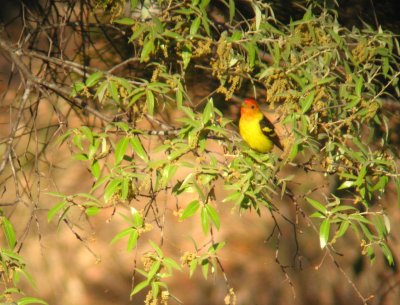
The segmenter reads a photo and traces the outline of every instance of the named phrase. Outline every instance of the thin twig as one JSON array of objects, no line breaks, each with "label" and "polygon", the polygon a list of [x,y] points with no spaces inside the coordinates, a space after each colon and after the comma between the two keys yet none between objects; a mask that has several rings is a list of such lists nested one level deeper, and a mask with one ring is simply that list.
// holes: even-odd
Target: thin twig
[{"label": "thin twig", "polygon": [[29,80],[26,85],[24,93],[22,97],[17,116],[8,138],[6,150],[3,156],[2,160],[0,164],[0,175],[4,170],[10,155],[12,148],[13,142],[15,138],[15,135],[22,117],[22,114],[29,97],[32,90],[32,84]]}]

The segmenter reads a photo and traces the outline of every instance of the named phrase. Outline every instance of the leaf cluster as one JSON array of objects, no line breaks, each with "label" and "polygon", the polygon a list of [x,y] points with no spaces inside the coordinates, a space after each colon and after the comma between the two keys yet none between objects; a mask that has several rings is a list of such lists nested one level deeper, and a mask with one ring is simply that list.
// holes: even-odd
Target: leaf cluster
[{"label": "leaf cluster", "polygon": [[[312,5],[306,9],[303,17],[285,26],[275,19],[272,9],[263,1],[251,1],[252,18],[245,18],[232,1],[225,2],[227,18],[221,27],[211,17],[212,4],[206,1],[131,1],[130,13],[135,16],[139,11],[141,17],[121,16],[112,20],[113,24],[126,30],[126,39],[133,51],[132,58],[124,63],[135,62],[135,72],[118,75],[113,67],[107,71],[98,71],[74,84],[72,97],[89,98],[97,105],[122,120],[111,122],[99,130],[85,126],[69,130],[60,141],[71,141],[75,158],[87,162],[94,180],[90,193],[67,196],[49,211],[49,221],[59,212],[61,218],[67,217],[71,208],[83,209],[88,216],[95,216],[101,209],[131,205],[146,197],[150,203],[141,211],[135,211],[124,217],[129,226],[114,237],[113,242],[128,236],[128,251],[134,250],[150,222],[150,210],[155,223],[161,214],[156,210],[158,193],[166,192],[177,199],[190,193],[192,200],[179,204],[178,214],[181,221],[196,220],[212,246],[205,256],[194,254],[183,260],[190,270],[190,276],[199,265],[206,278],[210,267],[219,268],[217,257],[209,253],[223,245],[214,241],[214,229],[219,230],[223,223],[218,209],[222,202],[234,202],[237,210],[281,212],[273,202],[279,196],[293,199],[304,217],[320,219],[318,234],[321,248],[334,249],[337,240],[344,237],[349,227],[359,237],[362,253],[374,258],[377,245],[391,265],[395,262],[386,241],[390,230],[389,217],[379,203],[391,182],[400,193],[399,174],[389,140],[388,119],[384,110],[385,98],[399,98],[399,61],[400,49],[398,41],[391,32],[369,28],[348,30],[340,25],[334,12]],[[214,92],[223,93],[228,103],[233,96],[250,90],[279,114],[284,148],[283,155],[256,153],[242,143],[226,113],[216,108],[213,99],[208,99],[199,108],[190,98],[187,75],[202,71],[219,84]],[[151,241],[152,253],[143,255],[146,260],[144,269],[135,268],[145,279],[133,288],[132,295],[149,286],[153,300],[169,289],[161,279],[171,276],[173,269],[182,269],[171,258],[165,257],[160,247]],[[289,184],[298,182],[295,176],[282,176],[282,170],[294,165],[306,172],[320,172],[322,177],[333,177],[335,181],[324,203],[309,194],[322,192],[322,188],[311,188],[294,195]],[[146,144],[151,133],[141,127],[145,118],[175,111],[182,115],[172,123],[179,127],[146,151]],[[227,193],[220,198],[215,195],[221,184]],[[184,179],[177,178],[184,171],[189,172]],[[307,201],[315,211],[310,212]]]}]

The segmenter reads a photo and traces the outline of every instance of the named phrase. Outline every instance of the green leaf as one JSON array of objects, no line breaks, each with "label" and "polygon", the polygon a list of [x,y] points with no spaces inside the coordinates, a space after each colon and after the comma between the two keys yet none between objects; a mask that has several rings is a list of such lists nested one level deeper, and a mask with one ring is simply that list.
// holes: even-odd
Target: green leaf
[{"label": "green leaf", "polygon": [[155,100],[153,92],[151,90],[147,89],[146,92],[146,100],[147,110],[148,114],[152,116],[154,114]]},{"label": "green leaf", "polygon": [[81,131],[88,140],[90,144],[91,143],[93,142],[93,132],[90,128],[86,126],[82,126],[81,128],[80,126],[80,133]]},{"label": "green leaf", "polygon": [[348,221],[342,221],[340,225],[338,232],[337,230],[336,237],[338,238],[344,235],[348,228],[350,224],[350,222]]},{"label": "green leaf", "polygon": [[209,19],[207,18],[207,14],[204,9],[201,9],[202,13],[202,23],[203,27],[206,32],[208,36],[211,36],[210,28],[209,23]]},{"label": "green leaf", "polygon": [[291,149],[290,154],[289,152],[288,159],[292,162],[297,155],[299,150],[299,144],[294,144]]},{"label": "green leaf", "polygon": [[20,299],[17,302],[18,305],[36,304],[41,304],[48,305],[48,303],[38,298],[30,297],[24,297]]},{"label": "green leaf", "polygon": [[142,35],[145,30],[148,30],[148,25],[145,23],[139,23],[139,25],[136,29],[135,31],[131,36],[128,41],[128,43],[130,43],[132,42]]},{"label": "green leaf", "polygon": [[141,282],[135,286],[130,295],[131,296],[135,295],[136,294],[145,288],[149,285],[149,282],[146,280],[145,280]]},{"label": "green leaf", "polygon": [[257,31],[259,30],[262,18],[262,13],[259,7],[253,2],[252,3],[253,10],[255,14],[256,27],[255,25],[255,27]]},{"label": "green leaf", "polygon": [[198,259],[197,258],[193,259],[190,263],[189,268],[189,275],[191,278],[194,273],[197,267],[198,263]]},{"label": "green leaf", "polygon": [[131,11],[135,10],[138,2],[138,0],[130,0],[131,6]]},{"label": "green leaf", "polygon": [[154,41],[153,39],[149,39],[144,45],[144,46],[141,53],[140,62],[146,62],[149,60],[149,56],[155,49]]},{"label": "green leaf", "polygon": [[149,160],[147,154],[142,145],[138,137],[132,137],[130,141],[131,141],[132,148],[137,155],[139,157],[146,162],[150,161]]},{"label": "green leaf", "polygon": [[86,215],[90,216],[94,216],[98,214],[101,210],[99,207],[95,206],[92,206],[85,209],[85,211]]},{"label": "green leaf", "polygon": [[256,57],[257,49],[256,44],[252,42],[250,42],[246,44],[245,47],[247,51],[248,62],[251,69],[254,66]]},{"label": "green leaf", "polygon": [[384,57],[382,60],[382,67],[383,75],[386,77],[388,77],[388,74],[390,66],[389,61],[387,57]]},{"label": "green leaf", "polygon": [[106,81],[104,81],[97,87],[96,92],[94,97],[96,98],[96,96],[98,100],[101,104],[103,102],[104,98],[108,85]]},{"label": "green leaf", "polygon": [[228,38],[228,41],[231,42],[235,42],[242,39],[243,35],[244,34],[240,31],[236,30],[235,29],[232,33],[231,37]]},{"label": "green leaf", "polygon": [[64,201],[58,203],[49,210],[47,218],[48,222],[50,222],[58,212],[60,212],[65,207],[67,203]]},{"label": "green leaf", "polygon": [[87,87],[91,87],[98,83],[99,79],[103,76],[103,72],[102,74],[101,70],[90,75],[86,80],[86,82],[85,82]]},{"label": "green leaf", "polygon": [[310,217],[313,218],[317,218],[324,219],[327,217],[320,212],[315,212],[311,214]]},{"label": "green leaf", "polygon": [[201,218],[201,224],[204,234],[207,234],[209,231],[209,221],[210,217],[205,207],[204,206],[201,210],[200,216]]},{"label": "green leaf", "polygon": [[123,238],[131,234],[131,233],[137,231],[134,228],[130,227],[126,229],[125,229],[114,236],[110,243],[111,244],[113,244]]},{"label": "green leaf", "polygon": [[163,257],[163,253],[161,249],[157,244],[150,240],[149,241],[149,242],[154,250],[155,250],[157,254],[160,258]]},{"label": "green leaf", "polygon": [[329,219],[326,219],[321,223],[319,235],[320,239],[320,245],[321,249],[325,248],[327,244],[329,239],[330,227],[330,223]]},{"label": "green leaf", "polygon": [[130,179],[126,177],[124,177],[122,181],[121,188],[121,198],[124,200],[126,200],[128,197],[130,186]]},{"label": "green leaf", "polygon": [[192,55],[192,50],[190,45],[189,44],[185,44],[182,49],[182,57],[184,68],[185,69],[186,69],[190,62]]},{"label": "green leaf", "polygon": [[374,240],[374,236],[366,225],[361,222],[360,221],[359,225],[362,230],[364,234],[368,239],[369,241],[373,241]]},{"label": "green leaf", "polygon": [[115,23],[121,24],[124,25],[133,25],[137,22],[136,21],[130,18],[126,17],[122,18],[120,18],[113,21]]},{"label": "green leaf", "polygon": [[159,186],[158,185],[158,189],[164,189],[168,184],[175,174],[178,168],[178,166],[174,164],[166,164],[164,168],[162,172],[162,173]]},{"label": "green leaf", "polygon": [[389,182],[389,178],[386,176],[381,176],[376,184],[371,188],[371,192],[375,192],[376,191],[381,190],[383,191],[388,183]]},{"label": "green leaf", "polygon": [[357,213],[353,213],[353,214],[348,215],[348,218],[352,220],[359,221],[357,222],[368,224],[372,224],[372,222],[366,218],[364,216]]},{"label": "green leaf", "polygon": [[80,82],[77,82],[73,84],[73,87],[71,92],[71,96],[73,97],[77,96],[80,91],[81,91],[86,87],[84,83]]},{"label": "green leaf", "polygon": [[348,181],[344,181],[338,188],[338,190],[349,188],[354,186],[355,185],[355,181],[346,180]]},{"label": "green leaf", "polygon": [[82,161],[86,161],[90,159],[89,158],[87,154],[79,153],[78,154],[74,154],[73,157],[74,160]]},{"label": "green leaf", "polygon": [[91,171],[92,175],[96,178],[97,181],[99,179],[100,175],[101,172],[100,167],[98,160],[93,160],[91,167]]},{"label": "green leaf", "polygon": [[163,37],[164,36],[175,39],[176,41],[180,41],[179,42],[184,40],[184,38],[182,36],[175,32],[173,32],[169,30],[165,30],[163,33]]},{"label": "green leaf", "polygon": [[220,226],[220,218],[218,214],[214,208],[209,204],[207,204],[206,203],[205,208],[209,217],[212,221],[218,230],[219,230]]},{"label": "green leaf", "polygon": [[353,206],[344,205],[341,205],[337,206],[331,209],[331,213],[334,214],[338,212],[352,210],[356,210],[358,209]]},{"label": "green leaf", "polygon": [[114,101],[119,103],[120,101],[120,99],[118,91],[117,84],[113,81],[109,80],[108,83],[108,90],[111,96]]},{"label": "green leaf", "polygon": [[176,96],[176,100],[178,108],[180,108],[182,106],[183,102],[184,90],[182,85],[180,81],[177,82]]},{"label": "green leaf", "polygon": [[115,194],[119,191],[121,183],[121,180],[119,179],[113,179],[115,180],[111,180],[109,184],[106,186],[105,191],[103,196],[106,203],[110,202],[109,201],[112,197]]},{"label": "green leaf", "polygon": [[233,0],[229,0],[229,21],[231,24],[233,20],[235,15],[235,1]]},{"label": "green leaf", "polygon": [[72,139],[73,142],[76,147],[82,151],[84,150],[83,147],[82,143],[83,137],[80,135],[74,135]]},{"label": "green leaf", "polygon": [[224,247],[225,246],[225,242],[214,243],[208,250],[208,253],[214,253],[214,254]]},{"label": "green leaf", "polygon": [[134,230],[130,233],[128,241],[127,248],[128,251],[132,251],[135,247],[136,246],[139,235],[137,230]]},{"label": "green leaf", "polygon": [[362,76],[361,76],[357,78],[355,88],[355,92],[357,97],[361,97],[362,87],[363,89],[364,80]]},{"label": "green leaf", "polygon": [[383,214],[383,219],[387,234],[388,233],[390,233],[391,229],[390,221],[388,216],[385,214]]},{"label": "green leaf", "polygon": [[3,216],[3,217],[0,218],[1,224],[3,228],[3,231],[7,241],[8,245],[10,249],[14,249],[14,248],[16,244],[16,237],[15,232],[11,223],[7,218]]},{"label": "green leaf", "polygon": [[300,103],[303,115],[304,114],[310,109],[310,108],[314,100],[315,93],[314,89],[306,98],[302,99],[300,99]]},{"label": "green leaf", "polygon": [[151,284],[151,290],[153,298],[153,299],[157,299],[159,293],[160,287],[161,286],[157,283],[162,283],[160,282],[152,281]]},{"label": "green leaf", "polygon": [[373,249],[372,245],[369,245],[367,248],[367,254],[372,264],[374,262],[376,258],[374,248]]},{"label": "green leaf", "polygon": [[60,198],[64,198],[63,199],[67,197],[67,196],[61,193],[55,192],[49,192],[45,193],[48,194],[48,195]]},{"label": "green leaf", "polygon": [[115,165],[118,165],[122,160],[126,153],[128,145],[130,141],[129,137],[123,137],[118,143],[116,146],[115,151],[114,158],[115,156]]},{"label": "green leaf", "polygon": [[141,97],[147,93],[145,92],[144,88],[139,88],[137,89],[141,89],[136,92],[138,93],[133,94],[133,95],[128,105],[128,107],[130,107],[134,104],[135,104],[137,100],[141,98]]},{"label": "green leaf", "polygon": [[210,2],[210,0],[202,0],[200,4],[200,8],[204,10],[208,5]]},{"label": "green leaf", "polygon": [[88,157],[91,161],[93,159],[99,148],[102,141],[101,139],[97,138],[95,138],[93,142],[89,145]]},{"label": "green leaf", "polygon": [[200,17],[196,17],[194,21],[193,21],[191,26],[190,29],[190,35],[192,35],[192,36],[196,34],[197,34],[199,27],[201,23],[201,19]]},{"label": "green leaf", "polygon": [[236,191],[238,192],[234,192],[230,194],[222,200],[223,203],[232,201],[235,202],[237,200],[243,195],[241,191]]},{"label": "green leaf", "polygon": [[394,265],[394,261],[392,253],[390,249],[387,245],[386,243],[380,243],[380,247],[389,264],[389,265],[393,266]]},{"label": "green leaf", "polygon": [[163,264],[168,268],[172,268],[180,271],[182,270],[181,266],[172,259],[168,257],[165,257],[163,260]]},{"label": "green leaf", "polygon": [[205,279],[207,280],[208,276],[209,265],[209,261],[207,259],[203,259],[201,263],[201,265],[202,273]]},{"label": "green leaf", "polygon": [[161,266],[161,261],[155,261],[152,265],[148,273],[147,278],[148,282],[150,282],[159,271],[159,270]]},{"label": "green leaf", "polygon": [[386,235],[387,237],[388,232],[387,232],[383,217],[382,215],[375,215],[373,218],[373,222],[374,224],[379,237],[379,238],[383,239]]},{"label": "green leaf", "polygon": [[212,117],[213,106],[213,102],[211,98],[207,103],[204,109],[202,116],[202,121],[204,125],[205,125],[209,122]]},{"label": "green leaf", "polygon": [[200,206],[200,204],[198,200],[192,200],[194,201],[190,202],[183,212],[180,218],[182,220],[186,219],[194,215],[197,211]]},{"label": "green leaf", "polygon": [[307,197],[305,199],[317,210],[321,212],[321,213],[325,215],[327,212],[327,210],[325,206],[319,202],[311,198]]},{"label": "green leaf", "polygon": [[[28,273],[24,268],[24,266],[22,266],[22,268],[17,269],[15,273],[18,277],[21,275],[25,278],[34,289],[38,289],[37,288],[36,284],[31,274]],[[14,279],[14,283],[15,283],[19,282],[19,278],[18,279]],[[1,302],[0,304],[2,304]]]},{"label": "green leaf", "polygon": [[92,193],[102,185],[108,181],[109,179],[109,175],[105,175],[107,176],[104,176],[98,179],[92,187],[91,190]]},{"label": "green leaf", "polygon": [[327,83],[332,82],[338,78],[336,76],[332,76],[330,77],[325,77],[321,79],[317,82],[317,86],[318,84],[319,86]]}]

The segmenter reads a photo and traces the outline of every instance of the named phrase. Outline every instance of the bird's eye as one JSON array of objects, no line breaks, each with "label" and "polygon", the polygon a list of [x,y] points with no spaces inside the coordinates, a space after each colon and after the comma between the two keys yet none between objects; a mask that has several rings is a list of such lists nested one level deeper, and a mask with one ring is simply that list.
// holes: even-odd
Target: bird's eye
[{"label": "bird's eye", "polygon": [[251,108],[254,109],[256,107],[253,105],[251,105]]}]

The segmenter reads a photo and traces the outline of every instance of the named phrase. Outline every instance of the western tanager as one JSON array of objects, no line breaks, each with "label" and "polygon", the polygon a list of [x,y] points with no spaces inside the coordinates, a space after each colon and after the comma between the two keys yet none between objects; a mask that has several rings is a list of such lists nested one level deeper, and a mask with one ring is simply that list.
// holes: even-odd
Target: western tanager
[{"label": "western tanager", "polygon": [[271,151],[274,145],[274,144],[282,150],[283,148],[277,135],[274,128],[273,124],[264,116],[255,100],[250,98],[246,98],[243,103],[240,112],[239,131],[244,141],[253,149],[259,152],[265,153]]}]

